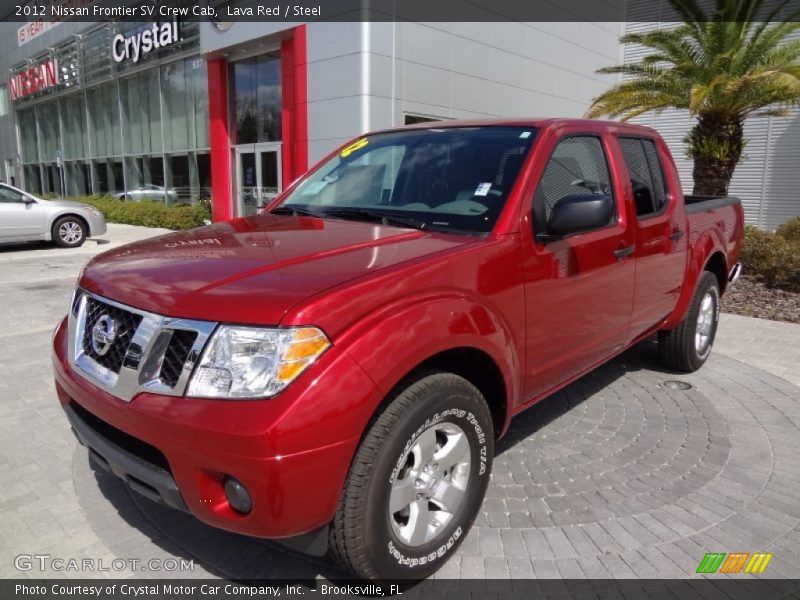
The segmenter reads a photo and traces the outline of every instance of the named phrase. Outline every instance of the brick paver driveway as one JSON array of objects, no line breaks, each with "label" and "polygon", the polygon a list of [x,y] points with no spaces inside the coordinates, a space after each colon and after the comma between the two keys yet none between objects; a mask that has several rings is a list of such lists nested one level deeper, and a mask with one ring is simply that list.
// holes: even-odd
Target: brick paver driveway
[{"label": "brick paver driveway", "polygon": [[[732,319],[737,326],[728,330],[723,314],[719,347],[702,371],[690,376],[667,373],[659,366],[652,343],[644,343],[520,416],[498,448],[492,481],[481,515],[458,554],[441,570],[439,577],[532,577],[542,578],[621,577],[691,577],[706,552],[772,552],[767,574],[773,577],[800,578],[800,387],[763,369],[796,377],[790,366],[770,362],[769,349],[759,342],[757,367],[747,363],[746,343],[756,343],[762,326],[775,351],[797,353],[800,346],[800,326]],[[340,573],[328,561],[302,557],[273,544],[215,530],[127,491],[116,478],[90,469],[84,449],[78,447],[57,404],[51,379],[49,334],[65,308],[80,265],[99,249],[90,242],[84,250],[0,249],[0,447],[0,577],[81,577],[87,573],[32,569],[21,573],[14,568],[15,555],[42,553],[55,558],[134,559],[141,561],[176,557],[194,560],[194,570],[181,576],[262,577],[340,577]],[[149,234],[145,229],[110,227],[108,238],[134,239]],[[139,572],[126,567],[100,576],[165,576],[163,572]]]}]

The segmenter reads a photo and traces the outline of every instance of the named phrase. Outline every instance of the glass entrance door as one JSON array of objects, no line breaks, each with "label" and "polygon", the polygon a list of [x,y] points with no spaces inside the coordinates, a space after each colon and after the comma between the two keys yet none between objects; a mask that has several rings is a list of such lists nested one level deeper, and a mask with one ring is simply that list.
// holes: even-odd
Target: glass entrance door
[{"label": "glass entrance door", "polygon": [[250,144],[236,148],[237,195],[238,216],[247,216],[254,215],[275,198],[282,189],[280,143],[266,143],[264,144]]}]

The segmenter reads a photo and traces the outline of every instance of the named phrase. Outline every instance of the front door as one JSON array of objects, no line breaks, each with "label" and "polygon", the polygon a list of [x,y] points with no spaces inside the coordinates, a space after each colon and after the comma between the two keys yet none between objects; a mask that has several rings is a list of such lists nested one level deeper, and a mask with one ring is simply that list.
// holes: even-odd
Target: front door
[{"label": "front door", "polygon": [[11,241],[40,239],[44,237],[45,217],[43,208],[35,201],[26,201],[25,195],[14,189],[0,185],[0,240]]},{"label": "front door", "polygon": [[237,216],[250,216],[256,214],[282,191],[280,143],[268,143],[266,144],[249,144],[236,147],[237,190],[236,194],[238,206]]},{"label": "front door", "polygon": [[[607,158],[609,140],[601,134],[563,131],[552,149],[534,195],[532,213],[533,226],[523,227],[523,270],[526,304],[525,400],[538,397],[600,362],[622,348],[627,339],[635,281],[634,234],[626,220],[624,197],[620,195],[618,182],[613,181]],[[615,200],[616,214],[605,226],[561,239],[547,238],[547,223],[554,206],[565,196],[608,194]]]}]

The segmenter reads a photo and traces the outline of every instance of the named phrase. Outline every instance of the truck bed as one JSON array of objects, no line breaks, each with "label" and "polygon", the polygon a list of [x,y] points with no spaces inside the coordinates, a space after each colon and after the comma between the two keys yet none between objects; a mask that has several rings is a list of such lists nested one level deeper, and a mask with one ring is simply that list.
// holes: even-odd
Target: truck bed
[{"label": "truck bed", "polygon": [[722,207],[736,205],[741,205],[741,200],[737,197],[732,196],[724,197],[691,195],[684,195],[687,214],[692,214]]}]

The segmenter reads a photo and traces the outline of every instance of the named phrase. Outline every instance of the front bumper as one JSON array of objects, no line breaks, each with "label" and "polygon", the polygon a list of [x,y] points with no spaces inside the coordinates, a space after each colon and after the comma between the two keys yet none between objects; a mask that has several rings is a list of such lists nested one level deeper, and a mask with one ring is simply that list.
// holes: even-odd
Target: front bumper
[{"label": "front bumper", "polygon": [[[268,538],[288,538],[314,531],[332,521],[352,457],[380,395],[372,381],[347,354],[333,347],[280,395],[270,400],[208,400],[141,392],[130,402],[121,401],[74,372],[67,362],[66,320],[57,328],[54,338],[54,369],[57,395],[81,442],[90,448],[92,460],[123,479],[133,489],[164,504],[190,512],[205,523],[239,533]],[[252,511],[244,516],[233,510],[225,496],[224,481],[229,475],[244,484],[252,498]]]},{"label": "front bumper", "polygon": [[168,469],[149,461],[132,451],[127,450],[98,431],[96,422],[92,415],[73,402],[69,402],[64,408],[72,429],[79,442],[88,449],[90,460],[99,467],[114,474],[136,491],[154,501],[185,512],[189,512],[175,481]]},{"label": "front bumper", "polygon": [[94,237],[104,235],[107,231],[107,225],[105,217],[102,215],[96,215],[93,213],[87,213],[86,217],[89,225],[89,233],[88,237]]}]

